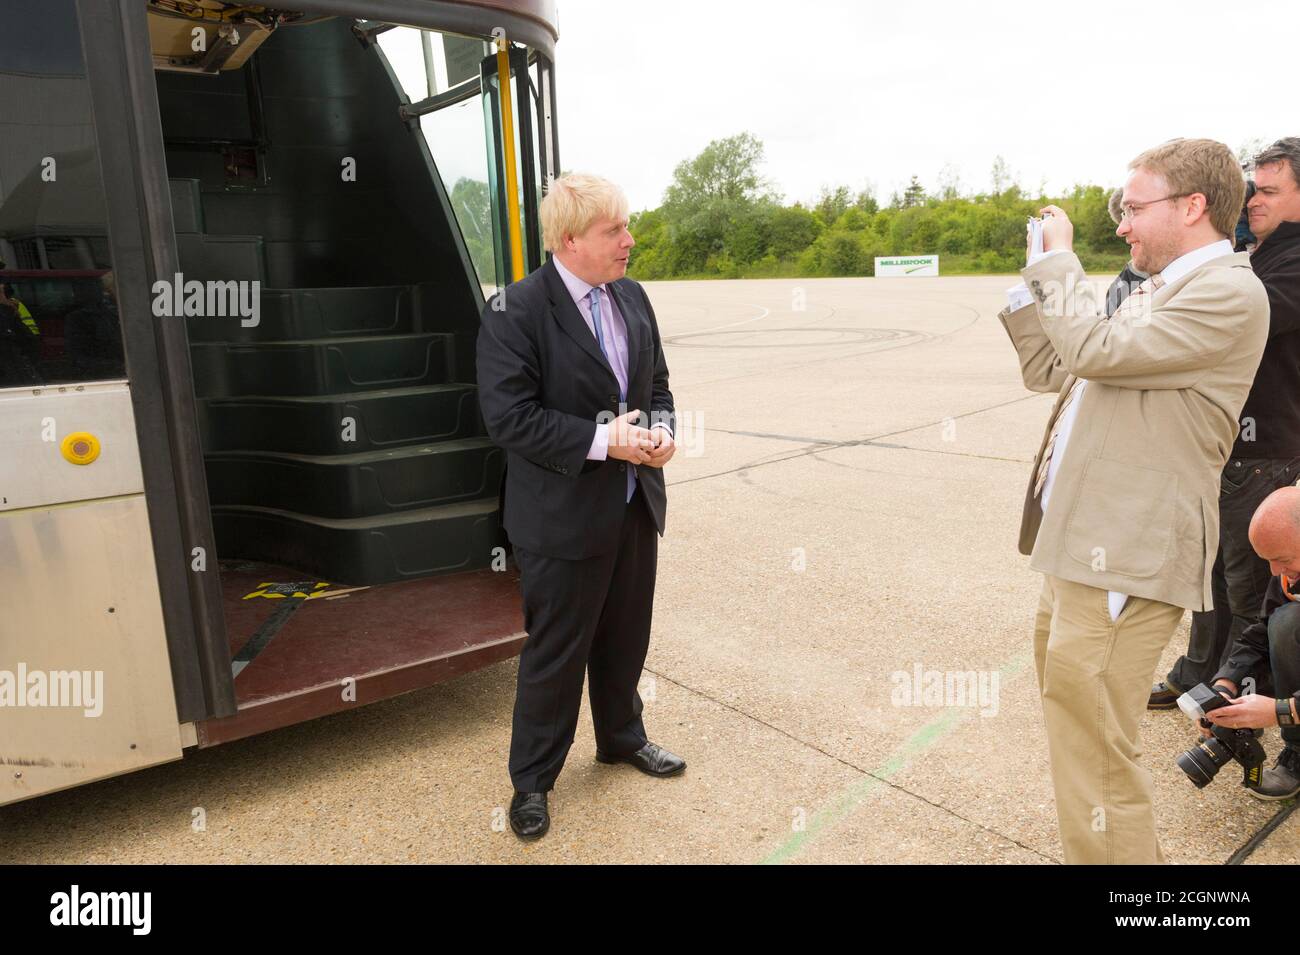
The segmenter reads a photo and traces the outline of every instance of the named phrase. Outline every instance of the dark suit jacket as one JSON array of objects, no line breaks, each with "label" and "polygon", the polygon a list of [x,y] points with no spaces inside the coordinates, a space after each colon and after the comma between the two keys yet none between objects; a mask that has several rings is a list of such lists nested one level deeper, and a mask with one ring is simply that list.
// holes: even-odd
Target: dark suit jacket
[{"label": "dark suit jacket", "polygon": [[[629,370],[626,406],[620,409],[618,380],[549,257],[545,264],[489,301],[483,312],[477,342],[478,396],[490,438],[508,453],[503,524],[512,542],[528,551],[574,561],[616,549],[626,504],[626,462],[611,458],[601,462],[586,460],[599,420],[608,421],[632,408],[642,410],[644,427],[660,420],[675,432],[674,404],[655,314],[640,284],[626,277],[606,285],[627,325]],[[661,536],[665,528],[666,494],[662,469],[643,465],[638,468],[639,486]]]}]

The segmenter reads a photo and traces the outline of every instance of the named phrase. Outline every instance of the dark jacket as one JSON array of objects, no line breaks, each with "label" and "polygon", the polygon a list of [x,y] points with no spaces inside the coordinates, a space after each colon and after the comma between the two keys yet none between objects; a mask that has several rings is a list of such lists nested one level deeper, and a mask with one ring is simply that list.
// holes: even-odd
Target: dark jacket
[{"label": "dark jacket", "polygon": [[[656,317],[640,284],[626,277],[606,285],[627,325],[629,366],[626,406],[620,411],[619,382],[550,259],[543,266],[508,288],[484,307],[477,342],[478,396],[490,438],[508,453],[503,525],[514,545],[546,556],[576,560],[616,550],[626,506],[627,463],[610,457],[603,461],[586,460],[599,420],[607,421],[631,409],[641,409],[645,426],[661,420],[675,433],[674,405]],[[662,468],[639,466],[639,487],[661,536],[665,528],[666,494]]]},{"label": "dark jacket", "polygon": [[1284,222],[1251,254],[1251,265],[1267,291],[1270,305],[1269,337],[1250,392],[1240,414],[1241,430],[1232,450],[1233,457],[1278,459],[1300,457],[1300,223]]},{"label": "dark jacket", "polygon": [[1280,576],[1274,576],[1268,584],[1263,602],[1255,620],[1244,629],[1230,648],[1229,656],[1213,679],[1230,679],[1240,689],[1245,678],[1268,670],[1270,657],[1268,627],[1269,619],[1278,608],[1297,599],[1290,589],[1291,582]]},{"label": "dark jacket", "polygon": [[1137,287],[1148,275],[1137,270],[1130,261],[1112,283],[1107,293],[1105,313],[1108,318],[1113,315],[1120,305]]}]

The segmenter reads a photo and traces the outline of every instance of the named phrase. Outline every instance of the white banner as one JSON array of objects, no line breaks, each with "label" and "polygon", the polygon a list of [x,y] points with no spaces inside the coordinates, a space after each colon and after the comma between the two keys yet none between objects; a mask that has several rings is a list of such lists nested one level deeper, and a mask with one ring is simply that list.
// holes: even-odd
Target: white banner
[{"label": "white banner", "polygon": [[906,256],[875,257],[875,277],[939,276],[939,255],[915,255]]}]

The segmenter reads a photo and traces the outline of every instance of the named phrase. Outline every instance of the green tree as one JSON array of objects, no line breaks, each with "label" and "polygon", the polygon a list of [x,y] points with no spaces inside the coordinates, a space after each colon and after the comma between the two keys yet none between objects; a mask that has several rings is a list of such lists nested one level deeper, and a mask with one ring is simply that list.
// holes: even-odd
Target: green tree
[{"label": "green tree", "polygon": [[765,257],[768,250],[771,217],[778,205],[769,185],[760,174],[764,146],[753,134],[744,133],[711,142],[696,156],[677,164],[661,210],[667,228],[668,250],[659,258],[675,274],[729,271]]},{"label": "green tree", "polygon": [[849,187],[841,185],[834,188],[823,186],[814,208],[815,213],[823,225],[830,226],[849,208],[852,202]]},{"label": "green tree", "polygon": [[1115,233],[1116,225],[1110,216],[1108,206],[1110,191],[1099,186],[1075,186],[1064,207],[1075,226],[1076,241],[1097,252],[1122,252],[1126,248],[1124,242]]},{"label": "green tree", "polygon": [[668,230],[663,213],[657,209],[633,214],[630,218],[629,229],[636,243],[630,252],[629,269],[642,279],[651,280],[670,277],[672,273],[671,250],[668,238]]},{"label": "green tree", "polygon": [[1075,222],[1076,248],[1089,271],[1118,271],[1128,255],[1107,213],[1108,190],[1098,185],[1079,185],[1066,196],[1026,195],[1001,156],[993,162],[992,191],[963,196],[955,170],[948,167],[940,174],[938,195],[927,195],[917,176],[882,209],[870,187],[854,194],[848,186],[825,186],[812,206],[781,204],[759,174],[763,145],[747,133],[710,143],[700,154],[679,164],[661,207],[634,215],[631,228],[637,242],[630,267],[635,278],[649,279],[694,276],[745,277],[871,275],[876,255],[938,252],[945,257],[945,271],[1013,272],[1024,263],[1025,219],[1049,201],[1063,206]]},{"label": "green tree", "polygon": [[468,251],[481,284],[490,285],[496,281],[496,272],[489,192],[487,182],[461,177],[453,186],[450,199]]},{"label": "green tree", "polygon": [[764,151],[762,143],[748,132],[711,142],[694,158],[680,162],[674,171],[673,181],[665,193],[665,208],[687,210],[712,201],[748,202],[767,197],[771,186],[758,174]]},{"label": "green tree", "polygon": [[869,274],[868,262],[862,242],[857,234],[839,230],[832,230],[818,240],[822,244],[821,259],[827,274],[834,276],[855,276]]},{"label": "green tree", "polygon": [[924,188],[920,183],[917,176],[913,175],[909,184],[902,195],[902,208],[910,208],[916,206],[923,205],[926,200],[926,196]]},{"label": "green tree", "polygon": [[723,230],[723,246],[739,264],[749,264],[757,261],[767,254],[770,243],[772,218],[779,207],[775,203],[764,201],[760,202],[737,202],[728,204],[729,216]]},{"label": "green tree", "polygon": [[871,228],[872,222],[872,217],[855,206],[845,210],[833,225],[837,230],[855,232],[864,232]]},{"label": "green tree", "polygon": [[824,229],[822,221],[818,216],[796,203],[794,206],[777,208],[773,213],[770,222],[769,252],[779,260],[789,259],[796,256],[811,245]]}]

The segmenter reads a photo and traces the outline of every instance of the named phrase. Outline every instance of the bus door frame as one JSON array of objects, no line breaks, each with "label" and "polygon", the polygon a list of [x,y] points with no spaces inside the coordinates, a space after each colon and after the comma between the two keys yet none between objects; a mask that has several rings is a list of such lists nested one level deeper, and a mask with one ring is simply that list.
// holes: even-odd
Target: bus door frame
[{"label": "bus door frame", "polygon": [[186,723],[235,714],[236,702],[195,400],[185,319],[180,317],[155,319],[152,312],[153,284],[160,279],[170,282],[180,272],[146,9],[141,0],[76,0],[106,205],[108,232],[149,521],[179,721]]}]

